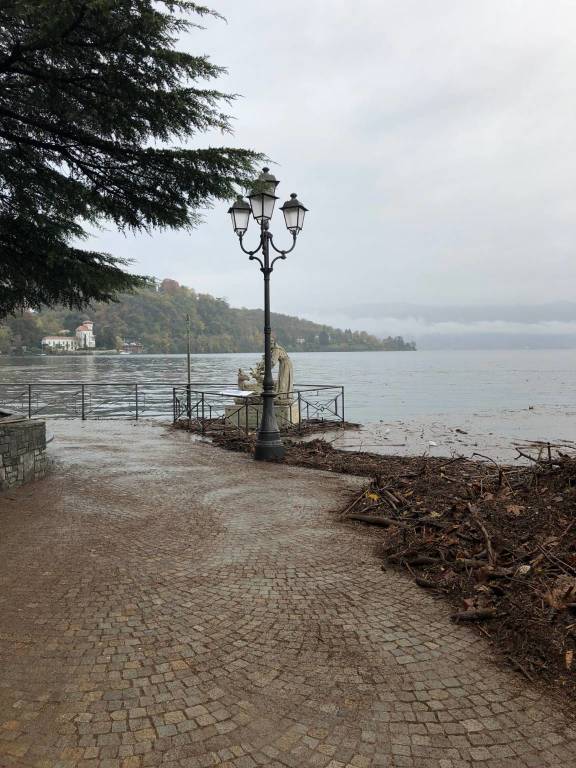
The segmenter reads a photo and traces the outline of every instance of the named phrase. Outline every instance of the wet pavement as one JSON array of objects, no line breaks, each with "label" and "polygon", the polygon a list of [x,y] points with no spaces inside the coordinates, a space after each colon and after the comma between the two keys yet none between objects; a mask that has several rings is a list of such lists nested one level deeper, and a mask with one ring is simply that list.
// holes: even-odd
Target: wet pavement
[{"label": "wet pavement", "polygon": [[375,549],[380,533],[341,523],[333,511],[357,480],[293,467],[256,464],[247,455],[228,453],[153,424],[121,422],[54,422],[51,452],[59,464],[49,478],[0,497],[0,766],[48,768],[136,768],[161,765],[176,768],[280,766],[334,768],[410,767],[419,768],[575,766],[576,726],[560,705],[515,673],[503,671],[492,661],[488,644],[471,630],[451,624],[447,608],[400,574],[382,571]]}]

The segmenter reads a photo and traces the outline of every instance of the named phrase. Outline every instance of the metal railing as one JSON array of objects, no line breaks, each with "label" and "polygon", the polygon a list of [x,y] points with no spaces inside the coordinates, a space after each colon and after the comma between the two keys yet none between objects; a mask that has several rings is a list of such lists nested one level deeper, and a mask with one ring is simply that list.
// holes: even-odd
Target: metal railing
[{"label": "metal railing", "polygon": [[[41,381],[28,383],[0,383],[0,408],[11,412],[29,417],[61,418],[100,419],[126,418],[131,419],[169,417],[173,414],[173,394],[174,382],[120,382]],[[194,386],[205,386],[203,383]]]},{"label": "metal railing", "polygon": [[[232,395],[218,390],[222,390],[222,385],[199,389],[185,386],[173,388],[173,422],[187,421],[189,425],[204,434],[209,429],[217,428],[238,430],[244,433],[257,431],[262,413],[261,401],[257,398],[236,398]],[[343,423],[345,419],[344,387],[339,385],[300,385],[290,392],[279,394],[276,407],[276,416],[280,430],[297,429],[308,422],[326,422]]]},{"label": "metal railing", "polygon": [[[228,427],[248,431],[258,429],[261,412],[259,405],[251,398],[238,405],[233,395],[225,394],[225,390],[236,390],[237,384],[195,382],[190,385],[157,381],[121,382],[38,381],[26,383],[0,383],[0,409],[32,418],[36,417],[89,420],[94,419],[110,419],[171,418],[175,422],[185,419],[194,424],[204,432],[208,424],[221,421],[224,428]],[[286,429],[309,421],[344,422],[344,387],[328,385],[304,385],[296,386],[286,397],[290,404],[277,409],[278,426]]]}]

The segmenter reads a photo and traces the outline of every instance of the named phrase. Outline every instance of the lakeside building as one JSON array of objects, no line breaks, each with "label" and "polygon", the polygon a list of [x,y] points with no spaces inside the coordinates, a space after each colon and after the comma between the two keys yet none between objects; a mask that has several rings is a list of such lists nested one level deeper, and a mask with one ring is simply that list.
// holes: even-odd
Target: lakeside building
[{"label": "lakeside building", "polygon": [[43,337],[41,342],[42,348],[48,351],[55,351],[72,352],[80,350],[94,349],[96,345],[93,329],[94,323],[89,320],[85,320],[76,329],[74,336],[70,336],[67,331],[62,331],[57,335],[50,335]]},{"label": "lakeside building", "polygon": [[75,337],[64,335],[56,335],[54,336],[46,336],[42,338],[42,347],[45,349],[55,351],[76,351],[78,348],[78,341]]},{"label": "lakeside building", "polygon": [[137,340],[123,340],[121,346],[119,350],[122,354],[143,354],[144,350],[143,344]]},{"label": "lakeside building", "polygon": [[89,320],[84,320],[81,325],[76,328],[75,334],[78,341],[78,345],[79,349],[94,349],[96,345],[93,329],[94,323]]}]

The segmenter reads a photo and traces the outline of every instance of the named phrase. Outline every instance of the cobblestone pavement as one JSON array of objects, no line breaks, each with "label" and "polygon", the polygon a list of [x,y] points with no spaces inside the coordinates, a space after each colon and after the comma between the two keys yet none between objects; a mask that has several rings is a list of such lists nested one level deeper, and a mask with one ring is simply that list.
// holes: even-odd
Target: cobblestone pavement
[{"label": "cobblestone pavement", "polygon": [[502,672],[491,660],[488,646],[470,630],[450,624],[445,608],[400,575],[382,572],[374,550],[375,532],[342,525],[331,512],[354,479],[294,468],[256,464],[248,456],[226,453],[155,426],[111,423],[57,424],[53,451],[63,464],[52,476],[0,498],[0,765],[48,768],[232,767],[278,766],[334,768],[503,766],[576,766],[576,728],[556,704],[513,673]]}]

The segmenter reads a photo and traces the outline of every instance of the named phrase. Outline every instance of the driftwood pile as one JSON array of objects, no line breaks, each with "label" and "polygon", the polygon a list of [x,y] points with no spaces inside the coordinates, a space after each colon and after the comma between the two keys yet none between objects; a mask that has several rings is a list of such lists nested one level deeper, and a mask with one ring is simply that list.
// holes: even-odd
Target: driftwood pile
[{"label": "driftwood pile", "polygon": [[493,639],[507,660],[531,681],[539,676],[558,682],[573,695],[576,691],[576,475],[576,457],[565,449],[546,445],[533,450],[518,449],[518,455],[530,465],[501,467],[484,456],[475,461],[421,458],[405,460],[405,472],[383,472],[343,510],[348,520],[387,529],[380,545],[386,562],[408,570],[418,585],[450,600],[454,606],[453,621],[475,624],[482,633]]},{"label": "driftwood pile", "polygon": [[[189,422],[184,418],[174,423],[174,428],[205,435],[211,438],[214,443],[230,450],[249,451],[253,449],[256,437],[254,432],[246,433],[242,428],[228,424],[221,418],[206,419],[202,422],[194,419]],[[361,428],[359,424],[350,422],[328,422],[318,419],[310,419],[297,424],[287,424],[281,425],[280,430],[284,438],[288,438],[288,444],[291,444],[290,437],[300,438],[307,435],[318,433],[338,433],[344,430],[353,430]]]}]

